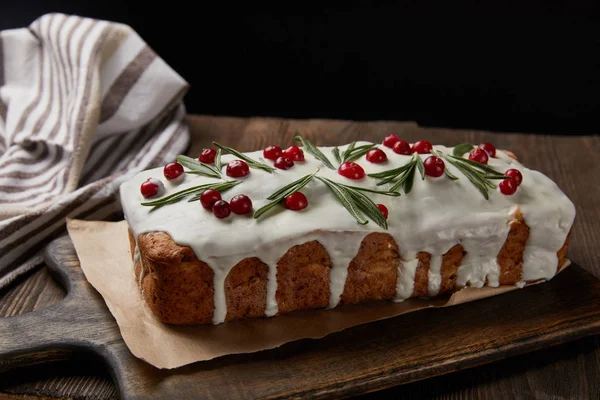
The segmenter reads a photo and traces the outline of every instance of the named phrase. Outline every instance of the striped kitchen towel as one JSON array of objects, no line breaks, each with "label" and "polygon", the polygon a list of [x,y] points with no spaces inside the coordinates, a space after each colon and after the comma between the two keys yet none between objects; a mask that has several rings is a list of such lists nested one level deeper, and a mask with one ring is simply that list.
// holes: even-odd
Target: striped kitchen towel
[{"label": "striped kitchen towel", "polygon": [[65,232],[65,218],[108,219],[120,214],[121,209],[118,197],[118,185],[140,170],[164,164],[185,151],[189,142],[183,98],[188,88],[187,82],[165,63],[129,26],[112,22],[56,13],[40,16],[29,27],[0,31],[0,290],[21,275],[41,264],[43,247],[52,239]]}]

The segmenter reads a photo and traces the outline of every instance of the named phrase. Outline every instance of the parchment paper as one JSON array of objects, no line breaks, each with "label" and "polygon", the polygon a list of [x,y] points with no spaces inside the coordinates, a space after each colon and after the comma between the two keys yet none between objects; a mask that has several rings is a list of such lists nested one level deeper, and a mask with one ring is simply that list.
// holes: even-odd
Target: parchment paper
[{"label": "parchment paper", "polygon": [[[350,327],[431,307],[446,307],[497,295],[519,289],[513,286],[474,288],[465,288],[448,298],[432,300],[410,299],[401,303],[385,302],[376,302],[327,310],[305,311],[269,318],[229,322],[224,324],[188,327],[165,325],[155,316],[146,304],[136,284],[126,222],[85,221],[67,219],[67,227],[80,261],[81,267],[87,280],[102,296],[116,320],[125,343],[133,354],[158,368],[169,369],[230,354],[248,353],[274,348],[295,340],[310,338],[317,339]],[[568,260],[561,269],[569,265]]]}]

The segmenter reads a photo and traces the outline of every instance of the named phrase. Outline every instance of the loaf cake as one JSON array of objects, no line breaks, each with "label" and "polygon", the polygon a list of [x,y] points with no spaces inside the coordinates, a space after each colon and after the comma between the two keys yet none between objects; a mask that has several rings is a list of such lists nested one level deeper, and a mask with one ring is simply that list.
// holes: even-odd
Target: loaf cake
[{"label": "loaf cake", "polygon": [[550,178],[521,164],[511,152],[497,149],[491,144],[433,145],[425,139],[409,144],[391,133],[379,143],[360,141],[338,146],[317,146],[302,137],[295,137],[295,144],[285,149],[274,146],[246,153],[216,142],[196,157],[180,156],[165,166],[141,172],[120,187],[120,197],[129,230],[135,277],[143,297],[154,314],[164,323],[177,325],[216,324],[248,318],[272,317],[301,310],[327,309],[374,301],[394,301],[450,295],[461,288],[508,285],[522,287],[528,283],[552,279],[564,261],[576,207]]}]

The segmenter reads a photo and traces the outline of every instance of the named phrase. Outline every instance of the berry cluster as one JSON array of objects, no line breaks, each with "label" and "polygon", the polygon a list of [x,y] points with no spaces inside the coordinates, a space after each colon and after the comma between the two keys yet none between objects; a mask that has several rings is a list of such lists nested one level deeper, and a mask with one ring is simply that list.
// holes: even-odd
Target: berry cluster
[{"label": "berry cluster", "polygon": [[227,218],[232,212],[241,215],[250,213],[253,207],[251,199],[246,194],[239,194],[231,198],[229,202],[223,200],[220,192],[213,189],[207,189],[200,195],[200,202],[205,209],[211,210],[216,217],[220,219]]},{"label": "berry cluster", "polygon": [[264,158],[274,161],[274,165],[275,167],[283,170],[287,170],[293,167],[295,162],[300,162],[305,160],[303,150],[297,146],[291,146],[284,150],[277,146],[271,146],[266,147],[263,151]]}]

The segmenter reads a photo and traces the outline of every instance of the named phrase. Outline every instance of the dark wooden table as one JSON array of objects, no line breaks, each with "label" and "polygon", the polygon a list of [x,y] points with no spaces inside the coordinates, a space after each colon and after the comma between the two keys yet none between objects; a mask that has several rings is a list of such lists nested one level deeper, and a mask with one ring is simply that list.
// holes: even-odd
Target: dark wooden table
[{"label": "dark wooden table", "polygon": [[[318,120],[290,120],[259,118],[246,119],[203,116],[194,116],[189,118],[193,139],[188,155],[196,155],[214,139],[243,151],[261,149],[268,144],[289,145],[296,133],[317,135],[323,145],[338,144],[360,139],[380,141],[385,134],[393,132],[409,141],[425,138],[433,142],[451,145],[467,141],[474,143],[489,141],[495,143],[497,147],[511,150],[528,166],[539,170],[554,179],[576,205],[578,212],[568,257],[600,279],[600,164],[596,156],[600,151],[600,136],[557,136],[424,128],[413,123],[397,122],[361,122]],[[400,398],[466,399],[473,398],[600,399],[600,336],[594,336],[551,348],[454,373],[385,390],[377,394]],[[116,390],[102,362],[87,354],[76,354],[67,360],[11,371],[0,375],[0,398],[78,398],[113,399],[118,398]],[[46,307],[61,300],[66,293],[51,277],[46,267],[42,267],[12,287],[0,293],[0,317],[19,314]]]}]

